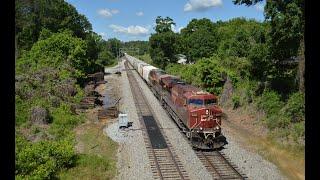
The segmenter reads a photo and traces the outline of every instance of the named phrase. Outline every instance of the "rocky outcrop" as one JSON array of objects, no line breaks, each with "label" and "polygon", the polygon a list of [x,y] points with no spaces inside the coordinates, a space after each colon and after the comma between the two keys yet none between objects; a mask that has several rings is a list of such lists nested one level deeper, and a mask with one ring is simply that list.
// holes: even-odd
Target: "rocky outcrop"
[{"label": "rocky outcrop", "polygon": [[46,124],[48,124],[49,120],[49,116],[48,111],[44,108],[37,106],[33,108],[31,114],[31,122],[35,124],[41,125]]},{"label": "rocky outcrop", "polygon": [[225,83],[223,87],[223,92],[221,94],[219,102],[222,106],[223,105],[230,99],[232,95],[234,90],[233,86],[232,81],[229,77],[228,75],[226,78],[226,79]]}]

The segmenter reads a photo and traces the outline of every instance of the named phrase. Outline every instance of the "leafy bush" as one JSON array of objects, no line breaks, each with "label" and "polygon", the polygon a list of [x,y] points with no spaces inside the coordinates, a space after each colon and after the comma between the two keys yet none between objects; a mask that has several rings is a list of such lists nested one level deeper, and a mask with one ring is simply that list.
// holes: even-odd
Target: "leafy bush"
[{"label": "leafy bush", "polygon": [[233,95],[232,98],[233,105],[233,109],[235,109],[239,107],[240,105],[240,97],[236,95]]},{"label": "leafy bush", "polygon": [[304,141],[305,133],[305,123],[303,120],[302,122],[294,123],[293,125],[293,129],[292,134],[294,141],[296,141],[297,142],[299,138],[302,138]]},{"label": "leafy bush", "polygon": [[282,113],[286,116],[290,118],[293,123],[304,121],[305,117],[305,105],[304,94],[303,94],[299,92],[295,92],[297,93],[293,93],[289,98],[285,106],[282,110]]},{"label": "leafy bush", "polygon": [[71,111],[71,106],[65,103],[62,103],[58,108],[54,109],[52,113],[53,121],[51,126],[49,130],[50,133],[54,135],[58,139],[62,139],[66,137],[72,136],[72,132],[71,131],[78,123],[82,122],[83,118],[82,116],[74,115]]},{"label": "leafy bush", "polygon": [[259,98],[257,103],[258,107],[259,108],[265,111],[268,117],[272,115],[278,115],[280,110],[283,106],[284,104],[280,99],[280,95],[278,94],[274,91],[270,91],[266,90],[267,91],[264,91],[260,98]]},{"label": "leafy bush", "polygon": [[290,123],[290,119],[289,118],[285,116],[281,116],[277,114],[271,114],[273,115],[269,115],[266,120],[266,125],[267,123],[268,128],[272,129],[279,128],[287,128]]},{"label": "leafy bush", "polygon": [[22,73],[29,69],[33,71],[48,66],[52,67],[59,68],[62,64],[70,62],[75,69],[77,77],[83,76],[84,72],[88,71],[89,65],[88,60],[84,58],[86,54],[87,47],[85,42],[81,39],[72,36],[72,31],[67,31],[52,34],[52,35],[45,39],[37,41],[32,47],[31,50],[24,54],[17,62],[16,69],[17,73]]},{"label": "leafy bush", "polygon": [[27,122],[29,116],[29,112],[30,104],[25,101],[23,101],[20,97],[16,95],[15,98],[15,119],[16,125],[20,125],[26,122]]},{"label": "leafy bush", "polygon": [[64,168],[69,167],[73,165],[76,157],[74,149],[74,145],[68,141],[42,141],[32,144],[24,145],[24,148],[21,148],[21,144],[26,142],[24,142],[19,137],[16,143],[16,147],[19,151],[16,151],[16,177],[26,179],[52,179],[58,171]]}]

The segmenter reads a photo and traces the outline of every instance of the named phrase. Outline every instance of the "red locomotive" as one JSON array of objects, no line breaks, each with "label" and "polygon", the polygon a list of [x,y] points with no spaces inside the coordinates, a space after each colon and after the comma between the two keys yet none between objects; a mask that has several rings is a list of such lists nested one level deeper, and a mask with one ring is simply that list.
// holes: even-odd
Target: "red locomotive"
[{"label": "red locomotive", "polygon": [[[221,117],[222,111],[217,105],[217,97],[196,87],[186,83],[177,77],[167,74],[162,70],[146,64],[141,68],[151,69],[145,72],[143,76],[139,73],[149,86],[152,91],[179,127],[186,135],[191,142],[193,147],[201,149],[213,149],[220,148],[226,144],[226,139],[221,132]],[[133,63],[139,64],[144,62],[138,62],[130,56],[126,55],[126,57],[134,68]]]}]

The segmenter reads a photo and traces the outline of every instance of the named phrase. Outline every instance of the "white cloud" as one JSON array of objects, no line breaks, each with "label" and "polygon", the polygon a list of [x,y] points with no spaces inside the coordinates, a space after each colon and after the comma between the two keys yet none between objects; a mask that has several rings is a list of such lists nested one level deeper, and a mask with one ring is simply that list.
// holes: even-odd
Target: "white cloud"
[{"label": "white cloud", "polygon": [[105,33],[103,32],[97,34],[100,34],[98,35],[105,36]]},{"label": "white cloud", "polygon": [[175,25],[171,25],[171,27],[173,31],[173,32],[177,33],[181,33],[180,32],[183,27],[176,28],[176,26]]},{"label": "white cloud", "polygon": [[126,27],[121,26],[112,24],[109,27],[115,32],[116,32],[132,35],[147,35],[149,33],[149,29],[148,28],[136,25],[134,27],[133,25]]},{"label": "white cloud", "polygon": [[180,33],[181,29],[185,27],[180,26],[179,29],[178,27],[177,29],[175,25],[171,25],[171,27],[173,31],[173,32],[178,33]]},{"label": "white cloud", "polygon": [[264,10],[264,5],[262,4],[256,4],[255,7],[257,11],[259,11],[263,12]]},{"label": "white cloud", "polygon": [[201,11],[209,9],[209,8],[222,5],[222,0],[188,0],[190,1],[186,3],[184,7],[184,11]]},{"label": "white cloud", "polygon": [[137,12],[136,15],[139,16],[143,16],[145,14],[141,11],[139,12]]},{"label": "white cloud", "polygon": [[178,30],[179,34],[181,31],[184,27],[179,27]]},{"label": "white cloud", "polygon": [[102,36],[103,39],[108,39],[106,37],[106,33],[102,32],[97,34],[101,35],[99,36]]},{"label": "white cloud", "polygon": [[113,14],[115,14],[119,13],[119,10],[115,9],[110,10],[108,9],[101,9],[99,10],[98,11],[99,16],[100,15],[108,18],[113,16]]},{"label": "white cloud", "polygon": [[116,14],[119,13],[119,10],[115,9],[112,9],[111,12],[112,14]]}]

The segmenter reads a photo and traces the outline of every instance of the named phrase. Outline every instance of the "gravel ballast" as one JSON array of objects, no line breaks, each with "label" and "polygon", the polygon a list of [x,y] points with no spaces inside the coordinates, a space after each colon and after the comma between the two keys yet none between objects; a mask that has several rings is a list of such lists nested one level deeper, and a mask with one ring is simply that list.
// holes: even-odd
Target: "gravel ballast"
[{"label": "gravel ballast", "polygon": [[[130,122],[133,122],[132,127],[125,130],[118,130],[118,123],[116,122],[108,125],[104,130],[106,134],[115,141],[119,143],[118,155],[118,164],[117,162],[118,172],[117,179],[153,179],[152,173],[149,162],[138,117],[126,71],[121,71],[120,90],[122,95],[120,103],[120,111],[128,114],[128,118]],[[136,71],[132,71],[146,97],[149,104],[154,113],[154,117],[158,122],[162,129],[165,135],[169,140],[172,145],[175,152],[187,172],[190,179],[213,179],[211,175],[203,165],[196,155],[194,151],[180,132],[177,126],[162,107],[159,102],[152,93],[149,88]],[[229,157],[234,164],[238,166],[241,172],[247,175],[249,179],[286,179],[280,172],[275,165],[268,161],[256,153],[250,152],[242,147],[235,141],[235,137],[225,129],[223,129],[223,134],[227,137],[228,143],[222,151]],[[123,61],[120,68],[124,68]]]},{"label": "gravel ballast", "polygon": [[223,132],[226,137],[228,141],[228,143],[222,151],[223,152],[238,166],[241,172],[245,173],[248,177],[249,179],[266,180],[282,180],[287,179],[287,178],[283,176],[277,167],[272,163],[266,160],[261,156],[258,154],[249,151],[241,147],[236,141],[234,136],[231,136],[230,130],[225,128],[224,127]]},{"label": "gravel ballast", "polygon": [[148,101],[150,106],[153,110],[155,119],[157,119],[165,134],[167,136],[175,151],[175,153],[179,158],[185,169],[188,173],[190,179],[212,179],[212,177],[197,157],[194,151],[180,132],[177,126],[173,121],[166,113],[159,102],[155,97],[149,88],[144,81],[140,77],[137,72],[134,72],[135,78],[137,78],[139,84],[143,91]]},{"label": "gravel ballast", "polygon": [[[211,175],[208,172],[197,157],[191,147],[189,146],[177,127],[177,126],[173,121],[167,114],[144,81],[140,77],[136,71],[134,74],[136,78],[140,79],[139,83],[143,90],[154,112],[156,117],[160,123],[166,135],[169,139],[171,143],[176,151],[181,161],[184,165],[191,179],[212,179]],[[243,148],[232,139],[237,137],[229,136],[228,131],[223,131],[229,143],[222,151],[230,158],[233,163],[239,167],[241,173],[245,173],[249,179],[286,179],[280,172],[276,166],[272,163],[264,159],[258,154],[250,152]]]},{"label": "gravel ballast", "polygon": [[[114,140],[119,143],[119,147],[117,155],[118,160],[117,164],[118,172],[117,179],[153,179],[149,162],[146,149],[145,147],[141,130],[139,130],[140,126],[138,119],[138,117],[130,87],[126,72],[122,71],[121,77],[119,81],[121,94],[122,94],[120,102],[120,111],[123,113],[127,113],[129,122],[133,122],[131,127],[125,130],[118,130],[118,123],[116,122],[112,124],[105,128],[105,132]],[[124,67],[122,62],[121,64],[121,69]]]}]

